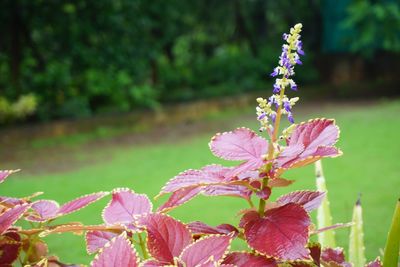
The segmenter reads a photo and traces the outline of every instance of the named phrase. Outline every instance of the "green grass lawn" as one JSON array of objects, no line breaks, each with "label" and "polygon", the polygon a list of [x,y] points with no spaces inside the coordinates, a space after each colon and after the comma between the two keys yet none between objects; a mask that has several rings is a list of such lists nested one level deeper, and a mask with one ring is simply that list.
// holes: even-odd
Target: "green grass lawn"
[{"label": "green grass lawn", "polygon": [[[362,193],[362,201],[364,216],[365,238],[367,255],[370,260],[379,254],[379,249],[383,248],[395,203],[400,194],[400,143],[399,139],[400,127],[400,101],[394,101],[365,106],[356,106],[352,108],[318,107],[311,108],[312,112],[302,112],[302,119],[308,119],[316,116],[335,118],[341,129],[341,137],[338,146],[345,152],[342,157],[323,161],[329,192],[329,196],[335,222],[347,222],[351,219],[352,207],[357,198],[358,192]],[[132,146],[102,149],[97,149],[95,153],[102,155],[101,160],[91,165],[56,174],[40,175],[32,176],[19,172],[0,186],[0,195],[25,196],[37,191],[45,191],[43,198],[55,199],[62,203],[83,194],[103,190],[109,191],[117,187],[129,187],[140,193],[145,193],[152,197],[156,195],[163,184],[179,172],[189,168],[198,168],[207,164],[220,162],[210,152],[207,145],[213,133],[182,139],[174,143],[163,143],[141,146]],[[235,223],[239,220],[235,213],[240,209],[248,207],[243,200],[222,197],[214,198],[205,198],[201,197],[172,212],[174,216],[185,222],[200,220],[213,225],[221,223]],[[86,254],[83,236],[64,234],[46,237],[50,245],[51,252],[59,255],[64,262],[87,263],[94,257]],[[274,192],[273,198],[286,191],[304,188],[315,189],[313,166],[288,172],[284,177],[297,180],[295,184],[287,189]],[[70,221],[82,221],[88,224],[101,223],[101,211],[109,199],[108,197],[64,219]],[[347,248],[348,229],[337,231],[338,243]],[[232,127],[245,125],[254,128],[258,127],[254,121],[239,121],[232,122]],[[81,151],[85,157],[91,157],[91,151]],[[234,248],[244,248],[243,244],[235,243]],[[158,207],[165,198],[153,202]],[[226,120],[224,116],[212,120]]]}]

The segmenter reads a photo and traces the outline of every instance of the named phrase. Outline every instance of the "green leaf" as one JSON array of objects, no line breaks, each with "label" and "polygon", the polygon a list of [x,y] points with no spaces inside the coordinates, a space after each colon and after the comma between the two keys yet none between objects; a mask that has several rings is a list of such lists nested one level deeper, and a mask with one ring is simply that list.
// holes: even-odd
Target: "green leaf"
[{"label": "green leaf", "polygon": [[[326,193],[325,197],[317,211],[317,221],[318,229],[324,228],[332,225],[332,219],[328,197],[328,192],[326,186],[325,179],[323,175],[322,165],[320,160],[315,163],[316,176],[316,180],[317,190],[321,191]],[[332,247],[332,248],[336,247],[335,234],[334,229],[329,231],[325,231],[318,234],[318,240],[322,247]]]},{"label": "green leaf", "polygon": [[383,267],[393,267],[398,266],[399,253],[400,241],[400,198],[397,202],[397,203],[393,217],[391,226],[389,230],[388,236],[385,248],[383,260]]}]

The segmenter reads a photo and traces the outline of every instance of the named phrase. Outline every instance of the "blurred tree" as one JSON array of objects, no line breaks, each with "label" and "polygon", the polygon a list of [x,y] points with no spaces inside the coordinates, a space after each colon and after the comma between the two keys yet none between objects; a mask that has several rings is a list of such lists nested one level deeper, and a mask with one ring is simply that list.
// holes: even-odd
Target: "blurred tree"
[{"label": "blurred tree", "polygon": [[[38,101],[36,119],[89,116],[97,113],[123,112],[139,108],[155,108],[161,103],[232,94],[254,90],[264,89],[267,75],[276,63],[276,54],[280,51],[279,42],[270,40],[280,38],[283,31],[295,23],[301,22],[305,25],[304,29],[306,54],[305,63],[320,55],[323,37],[329,29],[323,28],[326,23],[324,9],[330,1],[310,0],[305,1],[241,0],[164,1],[156,0],[53,0],[2,0],[0,4],[0,84],[1,96],[13,103],[22,95],[33,94]],[[391,35],[398,27],[398,10],[375,4],[360,5],[362,9],[350,8],[349,25],[362,36],[350,41],[356,51],[367,51],[371,40],[376,38],[386,40],[370,49],[386,48],[394,50],[397,43]],[[318,73],[312,64],[305,64],[305,69],[299,74],[298,81],[318,81]],[[365,16],[374,16],[376,23],[388,24],[386,32],[371,29]],[[345,10],[348,0],[335,1]]]}]

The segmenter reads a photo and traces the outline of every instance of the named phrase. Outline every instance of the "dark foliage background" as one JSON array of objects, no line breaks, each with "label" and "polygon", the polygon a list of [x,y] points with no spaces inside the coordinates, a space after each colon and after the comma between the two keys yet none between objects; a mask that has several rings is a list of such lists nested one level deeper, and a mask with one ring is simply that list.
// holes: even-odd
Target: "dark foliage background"
[{"label": "dark foliage background", "polygon": [[337,97],[344,96],[390,95],[397,93],[398,84],[400,40],[400,3],[395,0],[356,1],[346,0],[310,0],[306,1],[242,0],[163,1],[157,0],[53,0],[2,0],[0,7],[0,123],[27,120],[47,120],[59,118],[75,118],[107,113],[117,113],[146,108],[154,109],[165,103],[236,94],[264,89],[268,86],[267,77],[276,63],[281,43],[281,34],[297,22],[303,22],[306,55],[303,69],[296,78],[299,84],[320,87],[319,94],[327,93]]}]

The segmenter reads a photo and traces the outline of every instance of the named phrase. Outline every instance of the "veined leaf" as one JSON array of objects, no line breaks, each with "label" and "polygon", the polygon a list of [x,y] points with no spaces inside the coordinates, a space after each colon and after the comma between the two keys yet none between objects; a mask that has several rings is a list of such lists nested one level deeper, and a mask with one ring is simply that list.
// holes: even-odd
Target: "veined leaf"
[{"label": "veined leaf", "polygon": [[302,206],[294,203],[288,203],[286,205],[267,210],[264,217],[258,217],[253,213],[248,213],[253,215],[248,218],[247,223],[244,223],[244,233],[246,240],[250,247],[263,254],[268,256],[286,260],[291,260],[304,259],[308,257],[309,252],[305,247],[308,241],[309,233],[309,226],[311,222],[309,216]]},{"label": "veined leaf", "polygon": [[149,215],[141,219],[140,224],[144,225],[148,234],[147,243],[147,247],[151,255],[158,261],[173,264],[174,258],[179,256],[185,247],[187,247],[192,241],[191,234],[187,226],[169,216],[162,214],[149,214]]},{"label": "veined leaf", "polygon": [[339,136],[339,129],[335,124],[334,120],[324,119],[315,119],[304,123],[298,124],[289,139],[288,145],[280,154],[276,160],[274,166],[277,178],[287,169],[305,166],[325,157],[335,157],[343,154],[340,150],[333,146],[337,141]]},{"label": "veined leaf", "polygon": [[88,231],[85,236],[86,242],[86,246],[88,254],[91,254],[96,252],[103,248],[108,242],[112,240],[112,238],[116,237],[118,235],[115,233],[103,231]]},{"label": "veined leaf", "polygon": [[304,190],[302,191],[295,191],[282,196],[277,199],[277,202],[282,205],[289,203],[295,203],[301,205],[308,212],[318,208],[321,204],[324,198],[325,194],[325,192],[319,191],[312,191]]},{"label": "veined leaf", "polygon": [[185,248],[179,258],[185,265],[183,266],[189,267],[202,266],[207,263],[216,264],[220,263],[223,259],[229,248],[230,244],[232,240],[232,237],[228,235],[210,235],[200,239],[194,243]]},{"label": "veined leaf", "polygon": [[234,176],[247,171],[256,170],[264,164],[263,156],[267,153],[268,147],[268,142],[251,130],[246,128],[239,128],[233,131],[215,135],[211,140],[209,145],[212,152],[215,156],[228,160],[241,161],[245,161],[245,162],[236,167],[231,171],[231,175]]},{"label": "veined leaf", "polygon": [[321,257],[321,262],[323,266],[332,267],[352,267],[352,264],[345,261],[345,257],[344,252],[342,248],[326,248],[322,250]]},{"label": "veined leaf", "polygon": [[127,238],[125,232],[124,233],[113,239],[108,243],[106,245],[95,258],[91,263],[91,267],[119,267],[123,266],[130,267],[134,267],[138,266],[139,258],[136,252]]},{"label": "veined leaf", "polygon": [[21,204],[23,205],[18,205],[5,211],[4,213],[0,214],[0,234],[2,234],[10,227],[27,211],[30,206],[30,204]]},{"label": "veined leaf", "polygon": [[152,208],[152,204],[146,194],[138,194],[129,189],[125,188],[119,188],[112,191],[112,199],[104,209],[103,212],[103,220],[108,224],[126,224],[133,223],[136,217],[140,215],[146,214],[151,212]]},{"label": "veined leaf", "polygon": [[245,267],[249,266],[254,267],[277,267],[278,265],[274,259],[265,257],[266,256],[261,255],[257,255],[247,252],[230,252],[232,253],[228,253],[223,262],[223,264],[231,264],[234,266],[241,267]]}]

